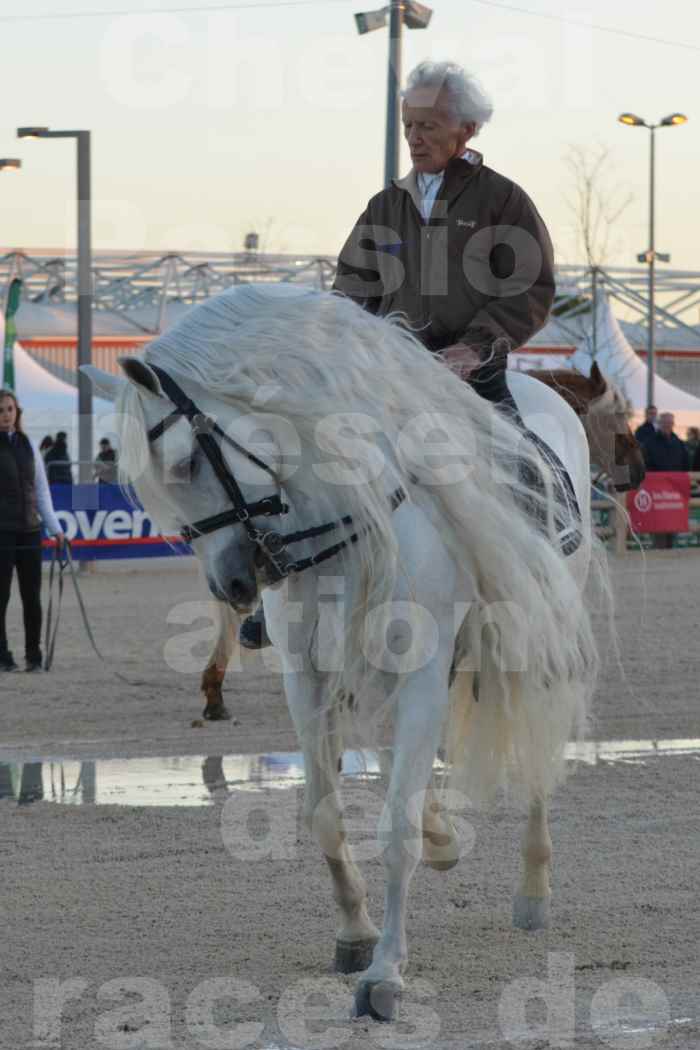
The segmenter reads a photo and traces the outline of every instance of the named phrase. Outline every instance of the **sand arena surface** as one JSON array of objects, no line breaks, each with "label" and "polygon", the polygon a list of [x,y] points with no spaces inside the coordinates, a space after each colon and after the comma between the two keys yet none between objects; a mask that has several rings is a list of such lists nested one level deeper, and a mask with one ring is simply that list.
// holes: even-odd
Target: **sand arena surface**
[{"label": "sand arena surface", "polygon": [[[547,1040],[517,1039],[498,1017],[511,1000],[515,981],[559,973],[564,1006],[576,1012],[576,1047],[616,1045],[600,1011],[623,979],[642,992],[642,1004],[622,999],[618,1015],[638,1024],[618,1046],[700,1047],[700,991],[697,980],[700,909],[696,893],[700,856],[699,759],[687,756],[629,764],[581,766],[556,796],[551,816],[555,852],[552,927],[531,936],[510,928],[510,907],[519,864],[520,817],[505,810],[460,818],[473,845],[454,870],[442,875],[420,865],[411,890],[405,1023],[394,1028],[346,1020],[354,979],[334,977],[330,972],[336,920],[326,869],[300,818],[300,791],[284,793],[298,826],[285,858],[254,860],[226,849],[221,825],[235,798],[203,808],[149,809],[0,802],[3,954],[0,1005],[3,1047],[57,1046],[78,1050],[101,1047],[320,1046],[541,1047],[563,1045],[566,1026]],[[1,762],[47,758],[240,753],[296,749],[277,674],[256,655],[228,677],[226,700],[236,721],[191,727],[201,710],[197,680],[211,630],[206,597],[190,564],[161,562],[132,569],[116,566],[81,578],[96,636],[109,661],[137,685],[131,687],[108,675],[89,649],[68,587],[54,670],[48,675],[0,677]],[[599,739],[700,738],[699,559],[694,551],[651,553],[644,566],[635,555],[613,565],[623,668],[610,657],[597,695],[593,735]],[[84,979],[83,991],[65,1007],[59,1042],[37,1042],[34,983],[41,978]],[[205,1028],[192,1003],[203,983],[220,977],[249,982],[246,1005],[222,998],[216,1013],[219,1035]],[[373,918],[380,922],[384,876],[380,859],[364,862]],[[280,807],[280,792],[266,791],[249,830],[265,837],[264,808]],[[9,613],[13,649],[22,655],[16,595]],[[544,1017],[543,1007],[531,1002],[519,1034]],[[305,1009],[300,988],[303,980],[320,982]],[[151,981],[122,992],[104,982]],[[259,1026],[246,1030],[225,1027],[246,1022]]]}]

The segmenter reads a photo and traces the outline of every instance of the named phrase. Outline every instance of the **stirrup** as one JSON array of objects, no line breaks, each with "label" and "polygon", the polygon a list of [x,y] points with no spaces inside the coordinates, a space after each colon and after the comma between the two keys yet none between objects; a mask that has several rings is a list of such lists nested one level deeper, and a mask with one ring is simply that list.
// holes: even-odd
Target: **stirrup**
[{"label": "stirrup", "polygon": [[252,650],[259,650],[270,646],[272,643],[267,633],[263,605],[261,604],[255,613],[243,620],[239,630],[239,642],[244,648]]}]

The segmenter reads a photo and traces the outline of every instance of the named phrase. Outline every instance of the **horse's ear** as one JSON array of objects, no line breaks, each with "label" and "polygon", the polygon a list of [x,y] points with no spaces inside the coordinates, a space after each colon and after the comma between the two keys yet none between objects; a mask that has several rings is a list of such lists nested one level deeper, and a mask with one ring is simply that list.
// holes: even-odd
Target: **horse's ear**
[{"label": "horse's ear", "polygon": [[103,394],[109,399],[114,400],[125,385],[125,381],[122,377],[102,370],[92,365],[82,365],[79,370],[87,375],[96,390]]},{"label": "horse's ear", "polygon": [[591,397],[596,398],[600,397],[607,391],[607,382],[599,368],[598,364],[594,361],[591,367],[589,379],[591,386]]},{"label": "horse's ear", "polygon": [[118,362],[130,382],[138,387],[140,391],[159,397],[163,396],[161,385],[156,374],[142,359],[137,357],[126,356],[118,358]]}]

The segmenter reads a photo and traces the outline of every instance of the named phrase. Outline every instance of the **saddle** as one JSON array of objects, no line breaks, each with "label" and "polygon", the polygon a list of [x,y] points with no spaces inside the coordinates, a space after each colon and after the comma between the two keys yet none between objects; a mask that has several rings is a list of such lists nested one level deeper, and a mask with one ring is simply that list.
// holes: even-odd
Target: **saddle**
[{"label": "saddle", "polygon": [[[570,556],[580,547],[583,538],[581,530],[581,513],[571,479],[559,457],[538,434],[527,428],[506,383],[505,370],[507,353],[502,351],[492,355],[491,359],[478,367],[468,380],[477,393],[497,406],[499,410],[505,413],[537,450],[552,472],[555,504],[556,509],[554,515],[557,541],[564,556]],[[544,486],[542,477],[526,460],[520,460],[519,471],[524,486],[539,497],[544,496]],[[548,534],[547,515],[540,498],[530,500],[518,493],[518,501],[537,522],[544,534]]]}]

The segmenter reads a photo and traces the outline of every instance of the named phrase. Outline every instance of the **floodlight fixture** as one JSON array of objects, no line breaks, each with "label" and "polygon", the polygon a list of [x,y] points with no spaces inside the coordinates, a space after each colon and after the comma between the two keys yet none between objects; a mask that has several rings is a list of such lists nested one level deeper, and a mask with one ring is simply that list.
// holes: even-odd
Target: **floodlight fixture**
[{"label": "floodlight fixture", "polygon": [[0,161],[0,170],[17,170],[21,168],[22,164],[21,160],[16,158],[2,158]]},{"label": "floodlight fixture", "polygon": [[48,127],[43,127],[33,126],[31,127],[22,127],[17,129],[17,137],[21,139],[24,138],[35,139],[44,137],[49,130]]},{"label": "floodlight fixture", "polygon": [[618,117],[618,121],[623,124],[630,126],[647,126],[644,120],[636,115],[631,113],[623,113]]},{"label": "floodlight fixture", "polygon": [[414,0],[408,0],[404,5],[404,24],[410,29],[424,29],[428,27],[433,13],[432,9],[423,4],[419,3]]},{"label": "floodlight fixture", "polygon": [[688,121],[688,117],[681,113],[674,113],[660,120],[660,126],[675,126],[684,124]]},{"label": "floodlight fixture", "polygon": [[385,27],[387,23],[387,19],[389,12],[389,8],[385,7],[374,12],[356,13],[354,16],[358,33],[362,35]]}]

